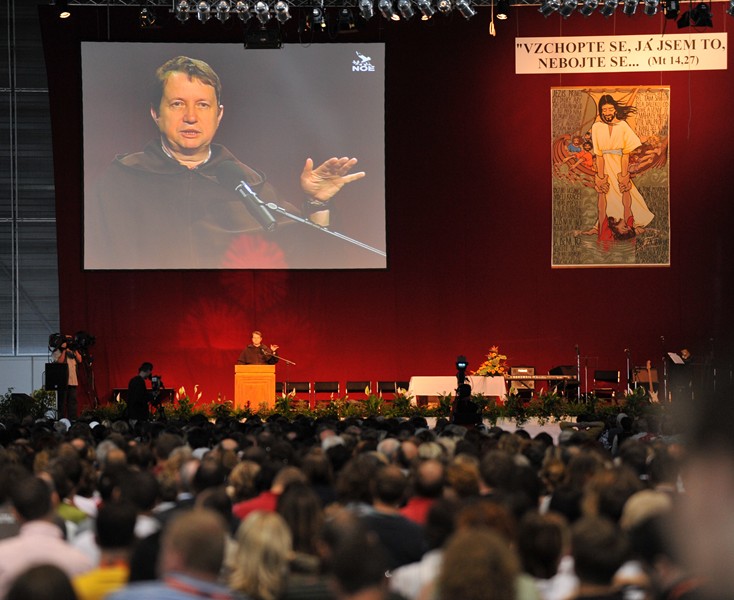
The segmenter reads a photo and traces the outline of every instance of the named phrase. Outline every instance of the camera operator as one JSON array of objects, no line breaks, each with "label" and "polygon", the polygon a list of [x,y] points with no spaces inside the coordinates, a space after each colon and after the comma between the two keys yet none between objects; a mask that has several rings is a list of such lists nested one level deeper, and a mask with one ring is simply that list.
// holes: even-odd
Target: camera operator
[{"label": "camera operator", "polygon": [[74,340],[72,336],[67,335],[65,336],[57,336],[54,346],[56,346],[52,353],[52,357],[55,362],[68,365],[68,372],[67,385],[64,390],[60,390],[58,397],[58,418],[67,418],[73,421],[77,416],[77,392],[78,382],[77,367],[82,361],[82,357],[78,349],[74,344]]},{"label": "camera operator", "polygon": [[129,381],[127,393],[127,416],[130,421],[145,420],[150,418],[149,404],[154,398],[153,392],[146,387],[146,379],[152,379],[153,365],[149,362],[143,362],[139,368],[138,374]]}]

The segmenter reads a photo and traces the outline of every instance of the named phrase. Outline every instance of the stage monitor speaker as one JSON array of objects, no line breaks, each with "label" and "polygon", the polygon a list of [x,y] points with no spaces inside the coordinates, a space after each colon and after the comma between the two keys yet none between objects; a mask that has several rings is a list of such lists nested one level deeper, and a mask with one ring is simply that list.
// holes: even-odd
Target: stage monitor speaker
[{"label": "stage monitor speaker", "polygon": [[[518,366],[520,367],[510,367],[510,376],[531,376],[535,375],[535,367]],[[515,388],[519,391],[524,389],[535,390],[535,380],[517,380],[512,382]]]},{"label": "stage monitor speaker", "polygon": [[65,390],[68,385],[68,365],[65,363],[46,363],[45,374],[44,389],[47,391],[54,391]]}]

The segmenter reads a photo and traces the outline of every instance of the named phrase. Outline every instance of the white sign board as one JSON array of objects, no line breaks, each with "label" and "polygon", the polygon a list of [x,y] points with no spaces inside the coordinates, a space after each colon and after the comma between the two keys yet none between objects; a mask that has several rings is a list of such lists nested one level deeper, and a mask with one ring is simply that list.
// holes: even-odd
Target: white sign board
[{"label": "white sign board", "polygon": [[592,36],[537,38],[516,38],[515,44],[516,58],[516,74],[543,74],[609,72],[669,71],[692,70],[727,70],[727,32],[717,33],[693,33],[673,35],[656,35]]}]

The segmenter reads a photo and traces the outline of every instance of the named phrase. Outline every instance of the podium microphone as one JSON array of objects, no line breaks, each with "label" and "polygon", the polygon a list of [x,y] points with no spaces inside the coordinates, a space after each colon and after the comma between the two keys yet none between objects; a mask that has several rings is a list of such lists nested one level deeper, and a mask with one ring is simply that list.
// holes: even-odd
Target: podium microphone
[{"label": "podium microphone", "polygon": [[270,232],[276,228],[277,222],[268,208],[264,203],[244,180],[244,173],[240,166],[234,161],[224,161],[217,167],[216,174],[219,183],[237,192],[242,196],[244,205],[251,215],[265,231]]}]

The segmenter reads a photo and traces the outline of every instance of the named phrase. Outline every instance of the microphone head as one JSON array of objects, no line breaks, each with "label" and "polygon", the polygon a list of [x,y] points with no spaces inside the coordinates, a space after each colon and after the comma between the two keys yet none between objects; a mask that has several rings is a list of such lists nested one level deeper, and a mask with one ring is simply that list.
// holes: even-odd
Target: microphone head
[{"label": "microphone head", "polygon": [[219,164],[216,169],[216,176],[220,184],[232,189],[236,189],[245,178],[244,170],[234,161],[229,160]]}]

